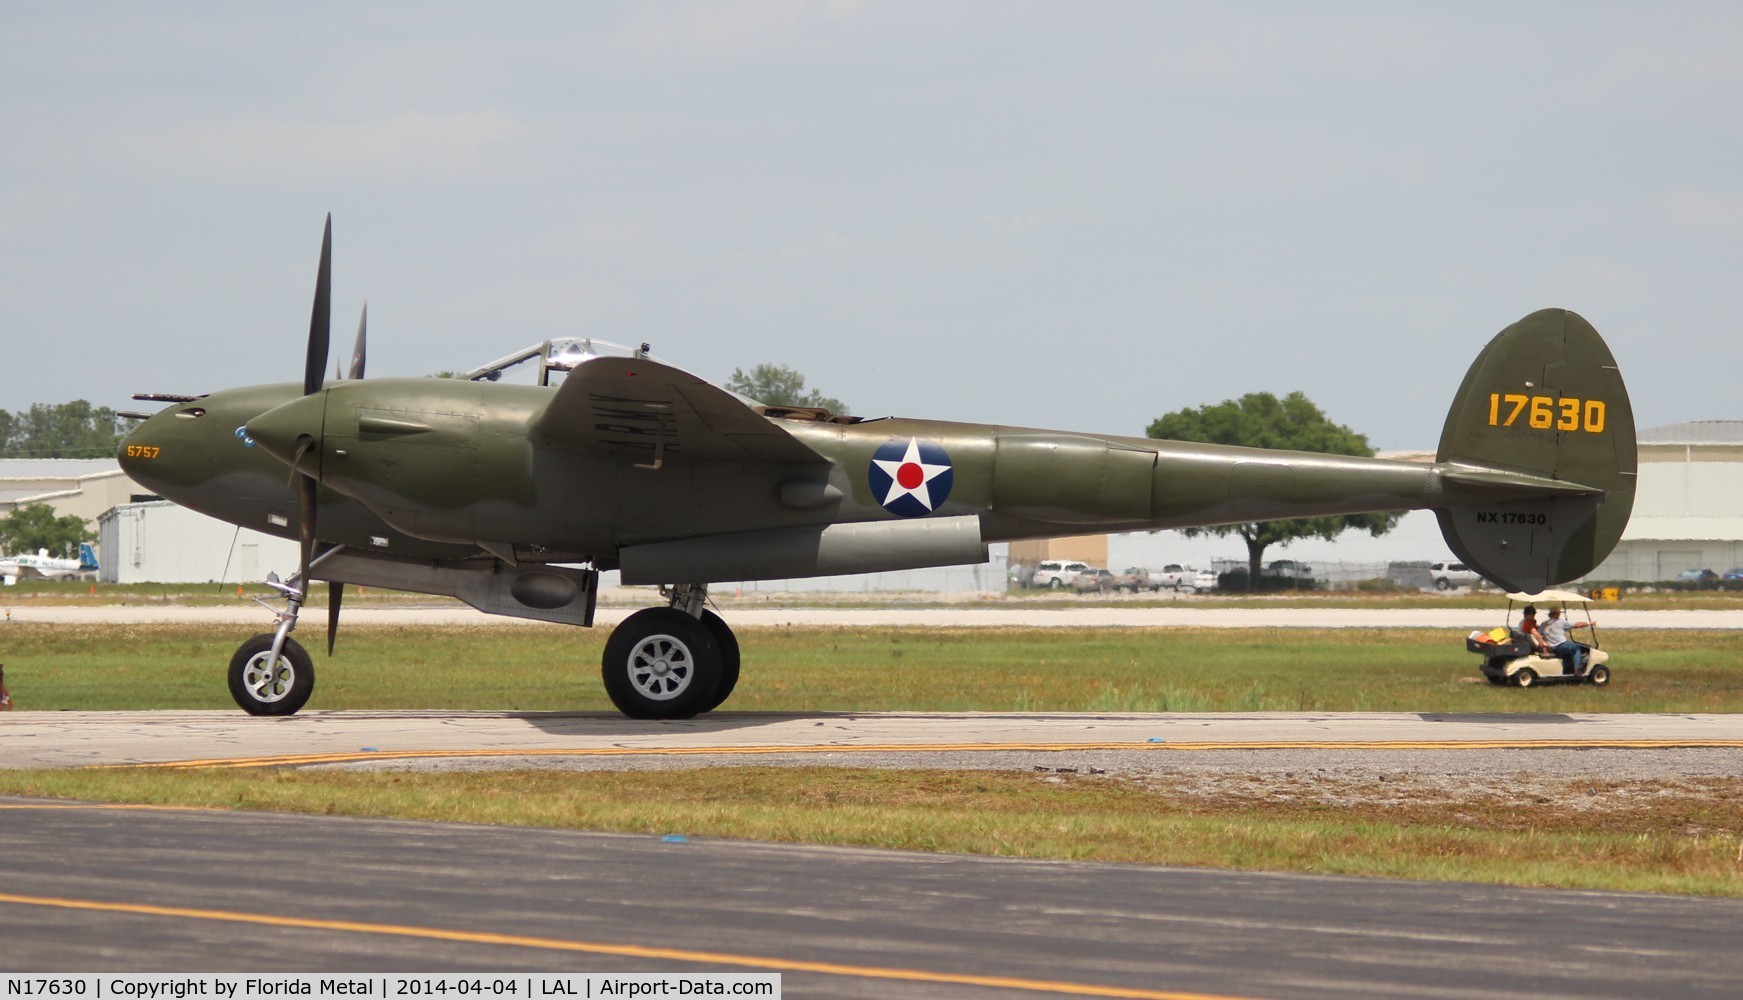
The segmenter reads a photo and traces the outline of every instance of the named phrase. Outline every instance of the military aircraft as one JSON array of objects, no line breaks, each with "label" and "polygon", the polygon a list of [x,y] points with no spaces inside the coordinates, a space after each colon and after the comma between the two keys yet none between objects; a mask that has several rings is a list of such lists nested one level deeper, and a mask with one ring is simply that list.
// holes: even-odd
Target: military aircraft
[{"label": "military aircraft", "polygon": [[[250,714],[291,715],[308,700],[315,680],[310,655],[291,636],[312,580],[330,582],[328,650],[331,654],[346,583],[456,597],[488,613],[591,626],[600,571],[618,569],[625,584],[659,584],[664,605],[632,613],[608,637],[601,666],[605,690],[622,713],[635,718],[688,718],[722,705],[739,679],[740,649],[732,630],[706,603],[710,583],[883,571],[985,561],[989,542],[1378,511],[1433,509],[1453,553],[1506,591],[1532,591],[1588,573],[1613,549],[1629,517],[1635,488],[1636,440],[1629,398],[1609,349],[1587,321],[1561,308],[1534,312],[1495,336],[1474,362],[1452,403],[1434,464],[902,418],[861,419],[814,409],[756,405],[649,355],[646,346],[614,357],[587,341],[553,341],[460,378],[364,378],[365,330],[361,322],[348,378],[325,381],[330,325],[331,217],[322,244],[303,381],[184,396],[139,396],[171,403],[125,437],[119,459],[134,480],[183,505],[235,524],[301,540],[301,569],[288,583],[270,579],[287,600],[273,630],[244,641],[229,664],[230,691]],[[498,380],[517,361],[538,365],[537,385],[510,385]]]},{"label": "military aircraft", "polygon": [[89,542],[80,544],[78,559],[63,559],[49,556],[47,549],[40,549],[36,555],[25,554],[0,557],[0,584],[13,587],[19,579],[62,579],[83,573],[90,573],[100,569],[92,546]]}]

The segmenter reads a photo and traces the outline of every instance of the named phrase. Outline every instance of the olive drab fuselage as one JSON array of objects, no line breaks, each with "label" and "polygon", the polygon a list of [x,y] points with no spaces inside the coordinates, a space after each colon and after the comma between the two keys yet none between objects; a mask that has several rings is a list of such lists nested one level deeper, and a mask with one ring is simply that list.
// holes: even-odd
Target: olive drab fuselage
[{"label": "olive drab fuselage", "polygon": [[[224,520],[288,538],[295,537],[296,491],[285,483],[290,436],[275,449],[260,414],[294,403],[319,430],[320,447],[299,463],[321,483],[321,540],[406,557],[463,558],[506,546],[528,561],[585,562],[612,569],[625,546],[774,529],[973,516],[983,542],[1422,506],[1434,499],[1434,468],[1423,464],[1303,453],[1286,453],[997,426],[900,419],[837,423],[758,417],[814,452],[815,460],[780,462],[688,458],[681,440],[669,443],[655,468],[650,447],[624,447],[603,453],[573,449],[534,430],[556,389],[421,378],[338,382],[305,399],[295,384],[235,389],[169,408],[134,430],[120,456],[127,473],[169,499]],[[909,517],[885,506],[894,475],[877,482],[875,454],[913,441],[935,450],[951,478],[947,494],[926,510],[910,492]]]}]

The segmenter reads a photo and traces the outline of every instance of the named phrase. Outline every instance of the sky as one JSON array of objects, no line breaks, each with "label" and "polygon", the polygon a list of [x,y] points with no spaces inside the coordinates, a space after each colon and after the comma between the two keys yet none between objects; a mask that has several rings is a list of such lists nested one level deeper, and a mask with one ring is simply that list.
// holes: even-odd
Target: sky
[{"label": "sky", "polygon": [[1493,333],[1540,306],[1574,308],[1605,334],[1629,385],[1640,426],[1739,416],[1743,251],[1743,7],[1721,3],[1082,3],[747,0],[639,3],[8,3],[0,7],[0,410],[78,399],[127,410],[132,392],[197,392],[301,377],[322,220],[334,215],[335,355],[369,302],[371,377],[465,370],[550,336],[589,336],[635,345],[716,382],[762,362],[787,365],[861,416],[899,415],[1136,435],[1161,414],[1259,391],[1301,391],[1380,450],[1431,449],[1464,370]]}]

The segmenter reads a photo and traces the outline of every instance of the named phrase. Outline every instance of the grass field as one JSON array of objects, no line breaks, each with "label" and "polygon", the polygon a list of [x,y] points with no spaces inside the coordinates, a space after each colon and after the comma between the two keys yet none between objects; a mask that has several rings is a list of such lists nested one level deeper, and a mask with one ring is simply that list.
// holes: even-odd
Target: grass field
[{"label": "grass field", "polygon": [[[1164,779],[1025,773],[902,772],[838,768],[726,767],[676,771],[458,773],[283,771],[262,772],[0,771],[0,794],[699,835],[963,852],[1743,896],[1743,778],[1579,788],[1526,797],[1484,788],[1450,801],[1398,795],[1398,786],[1342,790],[1336,795],[1271,795],[1263,778],[1245,777],[1207,789]],[[1743,634],[1613,632],[1606,640],[1616,672],[1611,688],[1496,689],[1478,680],[1475,658],[1447,631],[743,628],[744,677],[728,708],[743,711],[897,710],[1094,711],[1735,712],[1743,709]],[[309,708],[609,709],[597,679],[602,632],[556,627],[347,627],[335,661],[315,652],[320,681]],[[99,629],[0,623],[0,660],[20,709],[233,709],[224,682],[224,666],[245,628],[124,625]],[[303,637],[321,646],[318,627]]]},{"label": "grass field", "polygon": [[[1460,635],[1443,630],[1161,629],[945,628],[742,628],[745,669],[728,711],[1140,711],[1743,712],[1743,633],[1610,633],[1614,681],[1607,689],[1568,685],[1523,691],[1483,684]],[[310,709],[381,709],[609,710],[597,668],[605,632],[554,626],[346,627],[335,659],[328,660],[319,625],[298,635],[312,648],[318,681]],[[0,659],[18,708],[61,710],[232,709],[224,678],[229,657],[248,630],[232,626],[116,626],[99,629],[0,622]]]},{"label": "grass field", "polygon": [[0,794],[573,829],[667,835],[672,834],[1025,857],[1209,866],[1232,869],[1314,872],[1524,885],[1743,896],[1742,778],[1604,788],[1606,809],[1567,809],[1497,791],[1449,801],[1376,800],[1333,806],[1320,801],[1268,801],[1260,788],[1210,793],[1174,781],[1015,772],[890,771],[869,769],[733,767],[675,771],[458,773],[278,771],[274,772],[95,770],[68,772],[0,771]]}]

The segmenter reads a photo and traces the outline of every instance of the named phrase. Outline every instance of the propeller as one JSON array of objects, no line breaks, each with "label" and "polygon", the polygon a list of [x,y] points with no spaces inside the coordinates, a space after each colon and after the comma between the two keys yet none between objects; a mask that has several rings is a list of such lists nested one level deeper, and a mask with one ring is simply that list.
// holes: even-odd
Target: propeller
[{"label": "propeller", "polygon": [[[315,561],[322,432],[325,406],[324,375],[330,347],[331,305],[331,217],[329,213],[324,228],[316,289],[312,308],[302,396],[286,402],[250,420],[244,429],[267,451],[289,464],[288,486],[296,484],[300,544],[299,591],[293,599],[292,619],[309,591],[311,565]],[[329,616],[328,654],[333,650],[342,595],[341,585],[333,582]],[[366,337],[366,308],[350,367],[352,378],[362,378]],[[304,465],[313,452],[313,469]]]},{"label": "propeller", "polygon": [[[331,253],[332,229],[330,212],[325,221],[315,294],[312,310],[305,371],[304,396],[313,395],[322,389],[330,342],[331,308]],[[310,588],[310,570],[315,542],[318,484],[315,476],[301,469],[301,459],[318,444],[312,436],[300,440],[291,467],[293,477],[300,475],[298,495],[300,546],[299,587],[306,596]],[[330,605],[328,647],[331,656],[336,638],[336,606]]]},{"label": "propeller", "polygon": [[331,259],[331,244],[332,234],[330,212],[325,223],[316,289],[311,319],[307,358],[305,369],[304,395],[311,395],[322,389],[324,368],[328,354],[330,337]]},{"label": "propeller", "polygon": [[349,371],[348,378],[354,380],[364,378],[366,350],[367,302],[363,306]]},{"label": "propeller", "polygon": [[[329,581],[328,624],[327,636],[329,657],[333,656],[339,625],[340,613],[345,585],[339,581]],[[362,310],[347,379],[358,380],[364,377],[366,354],[367,302]]]}]

